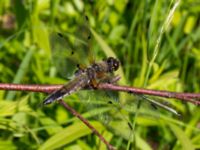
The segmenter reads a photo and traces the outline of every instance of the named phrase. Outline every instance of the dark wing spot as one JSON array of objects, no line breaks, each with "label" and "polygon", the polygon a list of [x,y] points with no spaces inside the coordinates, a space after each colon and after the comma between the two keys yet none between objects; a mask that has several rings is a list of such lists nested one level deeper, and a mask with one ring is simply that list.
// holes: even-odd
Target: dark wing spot
[{"label": "dark wing spot", "polygon": [[91,35],[89,35],[87,39],[90,40],[91,39]]},{"label": "dark wing spot", "polygon": [[87,22],[89,19],[87,15],[85,15],[85,18]]},{"label": "dark wing spot", "polygon": [[112,101],[108,101],[108,104],[113,104]]},{"label": "dark wing spot", "polygon": [[128,125],[131,130],[133,130],[133,128],[130,122],[128,122]]},{"label": "dark wing spot", "polygon": [[58,33],[57,32],[58,36],[63,37],[63,34],[62,33]]}]

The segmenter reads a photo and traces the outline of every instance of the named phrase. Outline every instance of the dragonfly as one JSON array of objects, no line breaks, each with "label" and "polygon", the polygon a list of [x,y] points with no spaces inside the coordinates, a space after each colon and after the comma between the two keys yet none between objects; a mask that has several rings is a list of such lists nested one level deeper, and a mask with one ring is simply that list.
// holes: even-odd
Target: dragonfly
[{"label": "dragonfly", "polygon": [[86,15],[83,21],[81,18],[82,24],[78,28],[74,37],[72,33],[63,34],[59,32],[55,34],[51,37],[53,58],[52,58],[56,63],[55,65],[61,75],[61,76],[65,76],[66,73],[68,77],[69,76],[74,76],[71,80],[62,87],[48,96],[43,102],[44,105],[46,105],[63,98],[86,87],[95,89],[98,85],[99,82],[112,82],[112,74],[119,68],[120,62],[119,60],[113,57],[109,57],[102,60],[103,61],[95,62],[94,55],[91,49],[91,35],[88,21],[90,21]]},{"label": "dragonfly", "polygon": [[[92,44],[91,39],[93,38],[87,24],[82,28],[81,26],[79,31],[74,35],[70,33],[63,34],[59,31],[51,38],[52,44],[52,60],[54,60],[56,68],[58,71],[57,73],[63,77],[67,77],[72,75],[72,78],[59,89],[51,93],[46,97],[42,103],[43,105],[47,105],[60,100],[64,98],[73,94],[81,94],[78,96],[82,96],[81,93],[85,88],[94,89],[98,88],[98,84],[104,82],[113,84],[117,82],[113,80],[115,77],[114,73],[118,70],[121,64],[119,59],[112,57],[108,57],[100,61],[96,61],[94,58],[94,53],[92,50]],[[85,101],[77,101],[80,103],[85,104],[86,112],[88,114],[88,118],[94,118],[98,120],[110,129],[122,138],[132,142],[135,126],[135,118],[138,117],[137,112],[138,112],[142,115],[147,115],[151,117],[159,117],[159,113],[156,112],[159,110],[156,110],[158,107],[163,108],[169,112],[176,115],[178,114],[175,110],[170,107],[166,105],[153,100],[147,96],[143,95],[138,95],[131,93],[126,94],[126,98],[127,100],[125,105],[121,103],[120,104],[119,93],[115,92],[118,94],[115,98],[110,91],[94,91],[86,91],[86,97],[82,98]],[[135,99],[140,101],[147,101],[147,104],[142,102],[142,109],[138,110],[137,105]],[[153,106],[154,110],[149,109],[149,104]],[[147,105],[148,109],[146,109],[144,105]],[[78,107],[82,107],[82,105],[78,105]],[[86,22],[88,19],[86,16]],[[107,97],[107,92],[109,95]]]},{"label": "dragonfly", "polygon": [[[47,105],[60,100],[74,93],[76,93],[87,87],[94,89],[97,88],[98,84],[102,82],[113,83],[112,79],[114,78],[114,72],[116,72],[120,66],[120,61],[113,57],[109,57],[98,62],[95,61],[93,52],[91,49],[91,41],[92,35],[91,35],[88,23],[88,18],[86,15],[85,19],[86,23],[77,31],[75,37],[70,32],[64,35],[61,33],[57,33],[56,36],[58,38],[58,42],[53,36],[52,40],[53,42],[52,51],[54,60],[62,60],[63,62],[59,62],[55,65],[60,72],[61,76],[65,76],[65,74],[69,75],[73,75],[73,78],[59,89],[55,91],[46,97],[43,102],[43,105]],[[137,98],[148,101],[152,105],[157,108],[157,106],[163,108],[168,111],[176,115],[178,115],[177,111],[166,105],[153,100],[143,95],[137,95],[133,93]],[[108,100],[107,104],[112,106],[116,104],[116,100],[112,101]],[[117,113],[121,106],[117,103],[116,107]],[[130,106],[133,104],[127,104]],[[131,107],[131,113],[133,111]],[[85,62],[89,62],[88,64]],[[127,120],[129,119],[124,119]]]},{"label": "dragonfly", "polygon": [[104,81],[108,80],[107,76],[105,74],[109,73],[109,74],[114,72],[115,71],[119,68],[119,61],[116,59],[112,57],[108,57],[108,58],[97,63],[95,63],[88,67],[84,69],[79,68],[75,73],[75,78],[56,91],[49,95],[43,102],[44,105],[49,104],[55,101],[55,100],[59,100],[63,98],[65,96],[67,96],[85,87],[89,87],[96,88],[98,84],[97,81]]}]

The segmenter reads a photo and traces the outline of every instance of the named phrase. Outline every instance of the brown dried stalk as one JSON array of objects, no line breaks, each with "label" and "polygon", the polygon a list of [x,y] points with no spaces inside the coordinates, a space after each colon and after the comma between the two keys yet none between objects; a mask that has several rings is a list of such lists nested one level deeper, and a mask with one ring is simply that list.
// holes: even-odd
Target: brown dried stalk
[{"label": "brown dried stalk", "polygon": [[[121,91],[130,93],[141,94],[156,96],[164,97],[169,98],[174,98],[180,100],[184,102],[188,102],[192,103],[196,105],[200,105],[200,93],[189,93],[173,92],[161,90],[152,90],[140,88],[138,88],[126,86],[117,85],[105,83],[100,83],[97,88],[97,90],[102,90]],[[50,93],[55,90],[59,89],[63,85],[30,85],[20,84],[16,84],[0,83],[0,90],[7,90],[24,91],[41,92],[46,93]]]},{"label": "brown dried stalk", "polygon": [[109,150],[115,150],[115,148],[107,141],[105,139],[91,124],[86,120],[88,119],[86,119],[74,109],[71,107],[66,103],[62,100],[59,100],[59,103],[62,105],[70,112],[75,116],[81,120],[86,126],[92,130],[92,132],[96,134],[103,143],[104,141],[104,143],[107,147]]}]

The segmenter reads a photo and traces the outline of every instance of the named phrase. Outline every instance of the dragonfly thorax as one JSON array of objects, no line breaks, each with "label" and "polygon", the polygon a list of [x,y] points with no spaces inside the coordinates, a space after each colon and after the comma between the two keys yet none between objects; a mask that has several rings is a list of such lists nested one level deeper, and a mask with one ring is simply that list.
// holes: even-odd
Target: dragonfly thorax
[{"label": "dragonfly thorax", "polygon": [[110,57],[100,62],[92,64],[92,65],[87,68],[83,69],[79,69],[75,72],[75,76],[77,76],[83,73],[86,73],[89,79],[91,80],[95,79],[98,75],[98,74],[107,73],[111,73],[115,71],[119,68],[119,64],[120,64],[118,60],[112,57]]}]

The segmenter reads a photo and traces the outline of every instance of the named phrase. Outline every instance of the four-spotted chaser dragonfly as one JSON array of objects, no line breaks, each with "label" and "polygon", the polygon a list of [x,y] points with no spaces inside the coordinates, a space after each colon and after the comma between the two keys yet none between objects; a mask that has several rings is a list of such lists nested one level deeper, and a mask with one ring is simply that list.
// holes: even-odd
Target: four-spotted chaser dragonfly
[{"label": "four-spotted chaser dragonfly", "polygon": [[[113,73],[119,68],[119,61],[113,57],[109,57],[99,62],[95,62],[94,59],[93,53],[91,50],[91,38],[90,29],[86,26],[80,28],[81,30],[76,32],[77,35],[73,36],[73,34],[67,33],[67,35],[60,34],[60,33],[56,35],[60,41],[55,40],[53,35],[52,42],[53,40],[52,52],[56,56],[52,58],[59,61],[56,64],[57,69],[61,71],[62,76],[66,74],[68,75],[74,75],[74,78],[69,81],[69,82],[59,89],[48,96],[43,102],[44,105],[49,104],[53,102],[78,91],[86,87],[90,87],[94,89],[97,87],[99,82],[109,82]],[[175,114],[177,114],[177,112],[169,107],[162,104],[154,101],[145,96],[143,96],[138,99],[144,99],[148,101],[154,105],[159,106],[170,111]],[[127,107],[127,111],[133,112],[134,110],[132,104],[128,104],[132,108]],[[113,104],[113,101],[108,100],[106,104]],[[120,104],[117,104],[115,108],[121,108]],[[88,60],[89,64],[85,63],[85,60]],[[86,16],[86,22],[88,19]],[[117,112],[121,112],[118,109]],[[117,115],[115,112],[115,118]],[[126,118],[126,122],[129,122]],[[83,34],[81,36],[78,34]],[[78,66],[74,64],[79,64]]]},{"label": "four-spotted chaser dragonfly", "polygon": [[98,82],[105,81],[110,83],[110,75],[119,68],[119,64],[120,64],[118,60],[112,57],[107,57],[109,58],[103,60],[99,62],[95,62],[93,53],[91,49],[91,35],[88,23],[88,18],[89,17],[85,16],[84,24],[80,26],[79,31],[75,33],[75,36],[69,33],[64,35],[60,33],[54,34],[51,38],[52,50],[53,60],[57,60],[55,62],[56,69],[61,72],[61,76],[76,76],[72,79],[60,89],[54,92],[47,97],[43,102],[43,104],[49,104],[56,100],[62,99],[63,97],[75,92],[85,87],[89,87],[94,88],[98,85]]},{"label": "four-spotted chaser dragonfly", "polygon": [[58,90],[49,95],[44,101],[43,104],[47,104],[51,103],[56,100],[62,99],[65,96],[70,95],[70,94],[79,90],[87,86],[91,86],[94,88],[98,85],[97,80],[105,80],[106,75],[103,75],[107,73],[112,73],[118,69],[119,67],[119,61],[116,59],[112,57],[110,57],[98,63],[95,63],[88,67],[89,68],[82,69],[78,69],[75,73],[75,78]]}]

